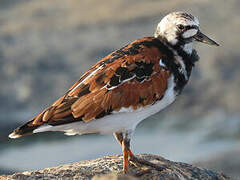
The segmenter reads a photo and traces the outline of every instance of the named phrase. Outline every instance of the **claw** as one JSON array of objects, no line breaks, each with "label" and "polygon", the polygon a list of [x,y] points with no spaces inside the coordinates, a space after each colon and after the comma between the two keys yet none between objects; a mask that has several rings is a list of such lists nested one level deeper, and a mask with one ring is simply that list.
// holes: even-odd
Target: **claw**
[{"label": "claw", "polygon": [[149,166],[159,171],[162,171],[166,169],[168,167],[163,165],[160,166],[146,160],[138,158],[137,157],[133,155],[130,159],[131,162],[142,165]]}]

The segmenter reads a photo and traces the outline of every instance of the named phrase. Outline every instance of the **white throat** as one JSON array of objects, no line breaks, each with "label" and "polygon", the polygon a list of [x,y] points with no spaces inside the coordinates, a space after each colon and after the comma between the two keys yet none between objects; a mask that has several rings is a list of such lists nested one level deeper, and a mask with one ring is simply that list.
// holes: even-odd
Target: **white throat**
[{"label": "white throat", "polygon": [[192,54],[193,47],[193,43],[191,41],[190,43],[184,44],[182,47],[185,52],[190,55]]}]

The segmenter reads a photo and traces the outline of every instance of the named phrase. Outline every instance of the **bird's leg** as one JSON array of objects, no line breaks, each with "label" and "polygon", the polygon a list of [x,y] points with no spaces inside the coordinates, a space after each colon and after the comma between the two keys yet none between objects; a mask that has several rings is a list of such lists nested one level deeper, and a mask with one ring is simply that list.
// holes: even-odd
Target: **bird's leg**
[{"label": "bird's leg", "polygon": [[[120,144],[122,147],[123,137],[123,133],[114,133],[114,136],[116,139]],[[131,152],[130,147],[130,140],[129,143],[128,152],[129,158],[131,158],[135,155]]]},{"label": "bird's leg", "polygon": [[113,134],[116,139],[120,144],[122,146],[123,137],[123,133],[113,133]]},{"label": "bird's leg", "polygon": [[124,161],[124,169],[123,167],[125,174],[126,172],[126,170],[127,172],[129,167],[128,158],[128,153],[126,148],[127,146],[126,142],[125,142],[123,137],[123,133],[114,133],[114,136],[120,144],[122,148],[123,155]]},{"label": "bird's leg", "polygon": [[[127,155],[129,160],[128,162],[131,161],[135,166],[139,166],[143,165],[145,166],[149,166],[158,170],[158,171],[162,171],[162,170],[166,169],[166,166],[162,165],[160,166],[146,160],[139,158],[138,158],[134,155],[130,149],[130,139],[132,132],[129,132],[125,134],[125,136],[124,138],[122,133],[118,136],[119,142],[122,142],[122,144],[124,144],[124,147],[128,153]],[[123,143],[124,142],[125,140],[125,143]]]},{"label": "bird's leg", "polygon": [[123,159],[124,161],[124,172],[126,173],[128,171],[129,167],[129,158],[128,160],[129,156],[128,150],[129,144],[130,141],[129,141],[125,139],[123,139],[122,144]]},{"label": "bird's leg", "polygon": [[[120,144],[122,148],[124,160],[124,167],[123,169],[125,173],[128,171],[129,165],[129,161],[131,161],[134,165],[139,167],[140,166],[148,166],[153,168],[159,171],[161,171],[165,169],[167,167],[163,166],[160,166],[143,159],[138,158],[131,152],[130,147],[130,138],[132,133],[114,133],[114,135],[117,140]],[[148,171],[150,169],[146,169],[142,172]]]},{"label": "bird's leg", "polygon": [[120,144],[122,148],[123,155],[124,161],[124,169],[123,167],[125,174],[128,170],[129,166],[129,160],[133,155],[133,154],[130,149],[130,139],[132,132],[127,132],[126,134],[125,132],[123,136],[123,133],[114,133],[114,137],[117,139]]}]

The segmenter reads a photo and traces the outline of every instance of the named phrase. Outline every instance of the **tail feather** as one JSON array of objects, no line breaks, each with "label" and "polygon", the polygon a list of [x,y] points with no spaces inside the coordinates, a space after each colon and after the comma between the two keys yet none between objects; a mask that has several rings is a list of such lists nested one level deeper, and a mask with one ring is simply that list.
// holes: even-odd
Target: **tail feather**
[{"label": "tail feather", "polygon": [[38,126],[28,125],[31,124],[32,121],[29,122],[19,127],[12,132],[9,136],[9,138],[21,138],[19,137],[30,135],[34,133],[32,132],[40,126]]}]

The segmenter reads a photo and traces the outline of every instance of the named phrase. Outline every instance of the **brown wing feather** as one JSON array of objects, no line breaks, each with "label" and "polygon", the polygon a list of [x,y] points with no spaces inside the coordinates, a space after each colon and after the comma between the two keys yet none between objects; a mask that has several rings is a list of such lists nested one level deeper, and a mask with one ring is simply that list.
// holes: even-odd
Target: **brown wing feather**
[{"label": "brown wing feather", "polygon": [[[65,95],[60,98],[48,108],[34,118],[28,124],[28,126],[38,126],[44,123],[54,124],[65,120],[74,121],[83,120],[84,122],[88,122],[96,118],[102,117],[114,111],[118,111],[123,107],[137,109],[144,106],[153,104],[163,96],[168,84],[168,79],[170,76],[170,72],[159,65],[159,60],[164,56],[155,45],[150,46],[146,46],[143,42],[151,43],[155,38],[142,38],[111,54],[102,59],[80,78],[69,90]],[[147,70],[151,70],[151,74],[147,74]]]}]

